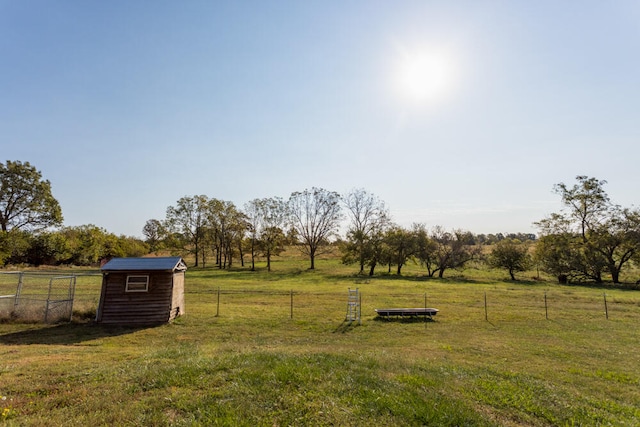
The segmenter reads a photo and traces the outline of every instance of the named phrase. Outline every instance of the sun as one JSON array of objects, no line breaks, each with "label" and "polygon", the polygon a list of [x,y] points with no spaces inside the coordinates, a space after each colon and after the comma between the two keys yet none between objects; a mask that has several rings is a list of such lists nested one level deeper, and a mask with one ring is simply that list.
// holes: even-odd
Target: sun
[{"label": "sun", "polygon": [[450,58],[444,53],[433,50],[413,52],[404,51],[398,58],[394,75],[396,90],[399,96],[405,100],[417,103],[429,103],[437,101],[445,97],[451,88],[452,78],[452,66]]}]

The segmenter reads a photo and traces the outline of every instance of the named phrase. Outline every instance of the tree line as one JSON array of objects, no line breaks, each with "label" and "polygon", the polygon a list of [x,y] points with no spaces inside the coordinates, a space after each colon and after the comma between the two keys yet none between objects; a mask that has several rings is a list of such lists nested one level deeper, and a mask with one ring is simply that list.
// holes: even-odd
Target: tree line
[{"label": "tree line", "polygon": [[63,227],[62,209],[51,193],[51,184],[28,162],[8,161],[0,166],[0,264],[58,264],[95,265],[102,259],[117,256],[137,256],[160,251],[193,256],[195,267],[212,263],[219,268],[230,268],[237,264],[255,269],[257,259],[264,260],[269,271],[272,259],[280,255],[286,247],[295,246],[309,259],[309,269],[314,269],[316,258],[327,251],[339,249],[342,262],[356,266],[359,274],[372,275],[381,269],[399,274],[408,261],[419,263],[429,277],[443,277],[446,271],[461,268],[472,261],[483,261],[493,267],[507,270],[511,277],[534,266],[556,277],[562,282],[619,282],[622,271],[640,262],[640,211],[613,204],[604,190],[605,181],[578,175],[576,185],[556,184],[554,188],[565,208],[536,223],[541,237],[530,233],[496,234],[475,234],[462,229],[447,230],[437,225],[429,229],[423,223],[405,227],[394,223],[384,202],[365,189],[355,189],[343,195],[319,187],[293,192],[288,199],[277,197],[253,199],[240,208],[232,202],[200,195],[183,197],[167,208],[165,218],[147,220],[142,230],[144,240],[126,236],[117,236],[92,224],[76,227]]}]

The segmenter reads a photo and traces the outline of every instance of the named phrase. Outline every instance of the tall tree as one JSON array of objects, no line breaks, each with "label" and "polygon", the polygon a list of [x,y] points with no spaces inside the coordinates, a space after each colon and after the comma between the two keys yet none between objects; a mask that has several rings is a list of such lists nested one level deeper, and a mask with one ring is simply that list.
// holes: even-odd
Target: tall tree
[{"label": "tall tree", "polygon": [[580,175],[575,178],[579,182],[570,188],[565,183],[559,183],[554,186],[554,191],[561,196],[562,202],[569,210],[568,215],[577,220],[582,238],[587,241],[587,231],[597,226],[606,215],[610,204],[610,200],[603,187],[607,182],[603,180],[598,180],[594,178]]},{"label": "tall tree", "polygon": [[33,231],[37,231],[62,224],[63,218],[59,203],[52,195],[50,181],[42,179],[41,173],[28,162],[23,163],[19,161],[8,161],[4,164],[0,163],[0,231],[7,232],[13,229],[19,229]]},{"label": "tall tree", "polygon": [[430,237],[425,225],[423,224],[413,224],[413,230],[415,241],[415,257],[422,266],[426,267],[429,278],[432,277],[435,272],[435,254],[437,249],[437,245],[434,240]]},{"label": "tall tree", "polygon": [[213,246],[216,253],[216,262],[219,268],[223,268],[232,267],[235,250],[241,248],[242,241],[249,226],[246,215],[236,208],[234,203],[213,198],[209,201],[207,212],[207,221],[213,242]]},{"label": "tall tree", "polygon": [[261,218],[260,199],[254,199],[244,204],[244,213],[247,219],[247,226],[249,247],[251,263],[251,271],[255,271],[255,261],[257,253],[258,235],[259,237],[261,222]]},{"label": "tall tree", "polygon": [[[368,261],[371,266],[371,261],[370,257],[375,254],[375,245],[390,223],[389,214],[384,202],[378,199],[377,197],[363,189],[354,189],[344,197],[344,203],[347,209],[347,213],[350,221],[347,232],[347,242],[343,259],[344,262],[349,263],[353,260],[358,260],[360,274],[364,273],[364,268]],[[373,263],[375,269],[375,260]]]},{"label": "tall tree", "polygon": [[166,228],[162,222],[156,219],[149,219],[145,224],[142,231],[146,242],[149,246],[150,252],[156,252],[160,249],[162,245],[162,241],[166,236]]},{"label": "tall tree", "polygon": [[260,211],[260,229],[258,243],[261,254],[267,259],[267,270],[271,272],[271,261],[273,255],[278,256],[284,249],[284,245],[287,240],[284,229],[289,217],[288,207],[286,202],[279,197],[261,199],[259,203]]},{"label": "tall tree", "polygon": [[183,238],[183,244],[182,249],[195,254],[195,266],[199,266],[199,255],[206,236],[207,226],[207,210],[209,203],[209,199],[203,195],[197,196],[185,196],[178,200],[176,206],[171,206],[167,208],[166,215],[166,223],[170,231],[179,233]]},{"label": "tall tree", "polygon": [[342,218],[339,193],[313,187],[311,190],[306,189],[301,192],[293,192],[288,201],[291,223],[301,243],[300,247],[303,253],[309,257],[311,270],[315,268],[315,259],[322,251],[323,247],[327,246],[329,238],[337,231]]}]

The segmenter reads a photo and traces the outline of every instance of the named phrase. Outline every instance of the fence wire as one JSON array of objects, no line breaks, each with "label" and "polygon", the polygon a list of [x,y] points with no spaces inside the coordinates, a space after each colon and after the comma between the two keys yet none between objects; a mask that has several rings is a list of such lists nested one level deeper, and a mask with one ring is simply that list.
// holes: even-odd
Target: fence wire
[{"label": "fence wire", "polygon": [[48,273],[2,272],[0,276],[0,320],[7,319],[20,322],[37,323],[54,323],[71,320],[73,313],[77,275],[59,275]]}]

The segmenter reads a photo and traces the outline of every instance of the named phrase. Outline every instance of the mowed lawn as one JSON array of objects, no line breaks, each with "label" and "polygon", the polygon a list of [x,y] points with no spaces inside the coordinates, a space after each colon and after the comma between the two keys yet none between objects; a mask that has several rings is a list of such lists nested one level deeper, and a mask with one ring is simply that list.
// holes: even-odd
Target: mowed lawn
[{"label": "mowed lawn", "polygon": [[[533,273],[523,274],[520,282],[508,281],[504,272],[475,269],[449,273],[443,280],[426,278],[417,266],[407,266],[401,276],[381,274],[372,278],[356,276],[354,266],[343,266],[336,260],[320,260],[315,271],[308,271],[305,260],[276,261],[270,274],[259,264],[259,271],[189,268],[186,279],[186,315],[171,324],[148,328],[101,327],[85,321],[54,325],[0,323],[0,425],[139,425],[326,426],[415,425],[514,425],[604,425],[625,426],[640,425],[640,292],[606,287],[559,286],[550,281],[532,280]],[[380,320],[373,309],[387,307],[422,307],[426,305],[441,310],[433,321],[402,319]],[[101,277],[78,277],[76,307],[81,312],[96,307]],[[345,323],[348,289],[358,288],[362,299],[362,322]]]}]

